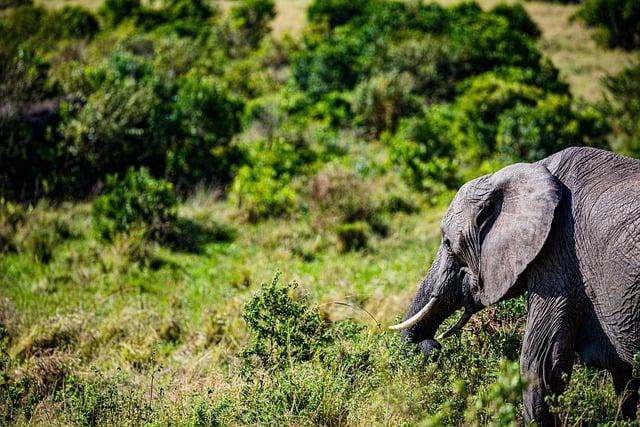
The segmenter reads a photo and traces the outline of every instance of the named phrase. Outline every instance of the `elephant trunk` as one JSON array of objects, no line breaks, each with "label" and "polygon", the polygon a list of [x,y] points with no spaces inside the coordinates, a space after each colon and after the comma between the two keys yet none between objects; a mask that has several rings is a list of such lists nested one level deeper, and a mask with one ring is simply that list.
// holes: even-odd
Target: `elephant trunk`
[{"label": "elephant trunk", "polygon": [[401,336],[404,341],[416,344],[421,348],[422,352],[427,355],[435,348],[441,346],[435,339],[436,332],[441,324],[450,316],[455,312],[455,308],[441,299],[433,296],[435,289],[434,284],[433,271],[430,271],[424,280],[409,309],[405,321],[391,328],[396,329],[402,329]]}]

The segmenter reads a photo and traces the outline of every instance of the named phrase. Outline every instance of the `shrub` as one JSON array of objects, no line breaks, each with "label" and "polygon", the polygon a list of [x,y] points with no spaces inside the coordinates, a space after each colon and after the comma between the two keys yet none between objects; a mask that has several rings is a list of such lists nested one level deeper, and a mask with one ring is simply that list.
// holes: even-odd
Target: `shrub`
[{"label": "shrub", "polygon": [[148,8],[143,8],[137,19],[139,25],[147,30],[158,29],[159,31],[178,34],[180,36],[192,37],[205,36],[211,32],[211,25],[207,22],[211,17],[215,15],[216,11],[208,2],[201,0],[164,0],[160,9]]},{"label": "shrub", "polygon": [[231,8],[230,12],[232,27],[238,31],[240,39],[245,44],[253,48],[257,47],[260,42],[270,31],[270,23],[276,15],[276,9],[274,0],[241,0],[238,4]]},{"label": "shrub", "polygon": [[[76,193],[84,193],[94,185],[96,181],[103,178],[108,174],[121,173],[131,166],[147,166],[155,173],[159,174],[164,171],[170,130],[165,117],[167,106],[159,95],[155,84],[148,80],[132,78],[143,71],[139,68],[128,68],[137,63],[127,62],[120,62],[116,60],[113,64],[116,69],[108,71],[117,73],[90,77],[95,78],[99,88],[88,96],[86,103],[76,112],[73,104],[65,104],[65,122],[62,129],[66,138],[61,145],[61,150],[72,167],[66,173],[67,191],[75,189]],[[122,72],[130,76],[119,77]]]},{"label": "shrub", "polygon": [[356,38],[347,33],[341,33],[331,36],[329,40],[314,47],[314,42],[308,42],[292,57],[291,76],[296,85],[310,96],[312,101],[316,101],[330,92],[347,90],[354,87],[362,70],[362,66],[359,56],[363,53]]},{"label": "shrub", "polygon": [[353,106],[353,110],[356,115],[356,121],[363,126],[368,133],[376,137],[383,131],[393,131],[400,117],[409,115],[417,109],[417,103],[415,97],[412,93],[413,87],[413,82],[409,74],[381,74],[363,82],[355,88]]},{"label": "shrub", "polygon": [[294,294],[298,285],[295,282],[289,285],[280,285],[278,273],[270,283],[262,284],[261,290],[245,305],[243,317],[252,335],[250,344],[243,351],[241,355],[245,362],[245,367],[251,370],[258,368],[264,368],[268,370],[279,370],[289,366],[293,362],[305,361],[311,358],[318,349],[328,338],[325,334],[326,328],[321,319],[317,310],[309,307],[304,298],[296,298]]},{"label": "shrub", "polygon": [[631,50],[640,47],[640,3],[636,0],[585,0],[583,5],[578,13],[578,17],[585,21],[588,25],[597,27],[601,30],[600,38],[611,47],[619,46],[627,50]]},{"label": "shrub", "polygon": [[232,168],[242,159],[238,149],[230,144],[232,136],[240,129],[239,115],[243,105],[218,81],[210,77],[200,78],[189,76],[180,80],[178,91],[174,99],[174,109],[175,121],[181,130],[171,143],[167,153],[166,175],[181,189],[199,182],[214,183],[228,183],[232,175]]},{"label": "shrub", "polygon": [[15,47],[28,41],[38,35],[43,26],[43,23],[47,15],[47,10],[41,6],[35,6],[31,2],[27,2],[5,12],[0,17],[0,23],[3,27],[0,36],[3,42],[2,48]]},{"label": "shrub", "polygon": [[614,133],[615,137],[612,143],[612,147],[626,155],[640,157],[640,64],[636,64],[622,71],[616,75],[605,78],[605,84],[611,95],[604,103],[603,108],[603,113],[607,116],[615,131]]},{"label": "shrub", "polygon": [[24,222],[26,215],[23,207],[20,205],[12,203],[0,198],[0,253],[4,253],[16,251],[18,243],[16,240],[16,234],[19,226]]},{"label": "shrub", "polygon": [[[551,411],[563,425],[593,425],[604,424],[619,417],[617,405],[610,404],[617,401],[611,382],[605,372],[592,369],[578,364],[574,369],[567,389],[562,395],[549,397],[548,403]],[[624,421],[618,421],[622,426],[627,425]]]},{"label": "shrub", "polygon": [[92,38],[99,30],[98,22],[94,15],[82,7],[74,6],[64,6],[63,8],[54,11],[48,14],[44,24],[49,37],[54,37],[58,39],[77,38]]},{"label": "shrub", "polygon": [[466,83],[467,87],[464,92],[457,100],[457,105],[466,120],[462,123],[464,132],[472,141],[479,152],[473,154],[477,156],[486,156],[492,153],[494,148],[499,116],[505,111],[514,107],[518,104],[527,105],[535,105],[538,99],[544,96],[543,90],[537,87],[515,81],[506,80],[493,73],[486,73],[471,79]]},{"label": "shrub", "polygon": [[[508,66],[501,66],[483,75],[492,76],[507,81],[516,82],[530,86],[534,86],[549,92],[569,95],[569,84],[559,79],[559,71],[547,57],[539,64],[539,68],[524,68]],[[460,83],[460,90],[468,87],[468,81]]]},{"label": "shrub", "polygon": [[214,10],[205,1],[199,0],[166,0],[163,5],[163,12],[166,16],[166,21],[187,20],[191,20],[202,23],[208,19],[214,14]]},{"label": "shrub", "polygon": [[493,425],[505,426],[520,425],[521,407],[517,404],[521,399],[522,393],[525,391],[527,383],[520,375],[518,362],[500,361],[500,372],[498,378],[490,384],[485,393],[480,393],[473,398],[474,404],[468,406],[465,412],[465,418],[469,425],[478,425],[478,421],[483,420],[484,424],[488,424],[491,419]]},{"label": "shrub", "polygon": [[460,47],[452,44],[448,38],[440,36],[422,35],[418,38],[410,38],[401,42],[391,45],[389,49],[381,59],[380,67],[395,73],[407,74],[411,76],[414,94],[424,99],[429,103],[452,99],[456,81],[460,76],[464,67],[462,60]]},{"label": "shrub", "polygon": [[534,38],[538,38],[542,33],[536,24],[530,17],[522,4],[518,3],[511,5],[505,3],[501,3],[491,8],[491,13],[506,18],[510,26],[515,30]]},{"label": "shrub", "polygon": [[232,188],[232,200],[247,214],[249,222],[256,222],[267,217],[278,217],[290,213],[295,209],[297,196],[291,185],[291,177],[287,174],[279,174],[273,167],[267,165],[263,166],[242,166],[235,177]]},{"label": "shrub", "polygon": [[293,183],[295,176],[314,172],[313,165],[319,154],[313,149],[307,136],[303,134],[301,129],[291,129],[287,126],[283,125],[276,134],[269,139],[260,139],[253,141],[245,141],[246,147],[247,164],[241,167],[235,177],[232,185],[231,198],[247,215],[249,220],[253,222],[266,218],[282,216],[290,213],[298,208],[298,195]]},{"label": "shrub", "polygon": [[141,10],[141,4],[140,0],[105,0],[98,10],[99,15],[107,26],[112,27],[116,26],[125,19],[133,17]]},{"label": "shrub", "polygon": [[549,95],[534,106],[518,104],[513,109],[502,114],[499,119],[498,129],[496,139],[496,150],[514,160],[536,161],[547,156],[570,146],[590,146],[605,148],[605,136],[609,129],[604,118],[593,107],[578,108],[573,105],[570,97],[562,95]]},{"label": "shrub", "polygon": [[113,175],[108,178],[105,192],[93,202],[92,215],[95,228],[100,235],[106,238],[111,238],[117,233],[126,232],[136,227],[144,227],[149,237],[156,238],[162,238],[175,223],[177,215],[177,203],[172,184],[164,180],[155,180],[145,167],[138,170],[130,169],[122,179],[118,179],[118,175]]},{"label": "shrub", "polygon": [[352,97],[350,93],[342,92],[331,92],[324,96],[309,109],[309,111],[304,113],[310,118],[320,120],[332,128],[345,127],[350,124],[353,118],[352,103]]},{"label": "shrub", "polygon": [[456,131],[450,126],[458,120],[457,113],[453,108],[446,106],[434,106],[424,111],[422,115],[401,120],[397,133],[389,141],[391,161],[399,166],[403,178],[415,189],[426,192],[428,196],[433,196],[446,190],[456,188],[459,184],[459,179],[456,172],[458,167],[456,162],[457,152],[455,145],[455,137],[451,132]]},{"label": "shrub", "polygon": [[336,228],[336,234],[338,238],[338,247],[340,252],[347,252],[366,248],[368,239],[368,224],[365,222],[360,221],[360,222],[341,224]]},{"label": "shrub", "polygon": [[519,31],[515,31],[507,18],[491,13],[484,13],[464,4],[453,8],[451,12],[456,18],[451,24],[451,41],[461,49],[463,61],[468,75],[477,74],[490,70],[495,67],[503,65],[537,68],[541,57],[535,45],[535,40],[528,35]]},{"label": "shrub", "polygon": [[332,29],[333,28],[345,24],[351,20],[364,14],[369,2],[365,0],[314,0],[309,6],[307,10],[307,15],[310,22],[319,23],[326,21]]}]

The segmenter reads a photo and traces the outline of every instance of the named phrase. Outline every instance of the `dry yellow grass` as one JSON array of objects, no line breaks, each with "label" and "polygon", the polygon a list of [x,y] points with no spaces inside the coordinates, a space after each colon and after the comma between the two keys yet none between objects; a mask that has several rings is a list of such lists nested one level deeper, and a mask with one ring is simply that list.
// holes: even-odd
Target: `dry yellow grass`
[{"label": "dry yellow grass", "polygon": [[[627,66],[636,56],[618,49],[611,50],[598,45],[592,38],[593,31],[579,23],[569,21],[579,6],[557,4],[545,2],[524,2],[524,7],[541,29],[543,34],[539,42],[539,46],[543,53],[548,56],[561,71],[561,76],[569,83],[574,94],[589,101],[596,101],[602,97],[603,87],[601,80],[608,74],[615,73]],[[312,0],[276,0],[278,14],[272,25],[275,35],[287,34],[298,35],[306,23],[306,9]],[[39,0],[40,4],[55,8],[67,5],[83,5],[95,11],[103,0]],[[501,2],[514,3],[514,0],[477,0],[483,8],[488,9]],[[234,0],[214,1],[224,10],[235,4]],[[438,0],[443,5],[453,5],[462,0]]]},{"label": "dry yellow grass", "polygon": [[602,79],[608,74],[617,73],[629,64],[635,56],[620,49],[608,49],[597,44],[592,37],[594,31],[577,22],[569,22],[571,17],[576,11],[578,7],[574,5],[565,5],[537,2],[525,3],[525,8],[543,32],[539,45],[544,54],[548,56],[561,71],[561,75],[571,86],[573,93],[577,96],[590,101],[595,101],[601,98],[603,90]]},{"label": "dry yellow grass", "polygon": [[66,6],[83,6],[91,10],[97,10],[100,5],[102,4],[103,0],[36,0],[35,3],[48,7],[53,8],[58,8]]}]

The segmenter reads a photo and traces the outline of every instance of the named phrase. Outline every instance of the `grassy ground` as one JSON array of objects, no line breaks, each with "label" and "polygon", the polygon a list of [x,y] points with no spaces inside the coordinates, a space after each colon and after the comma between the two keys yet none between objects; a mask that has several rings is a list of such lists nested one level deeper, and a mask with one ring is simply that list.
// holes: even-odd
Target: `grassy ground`
[{"label": "grassy ground", "polygon": [[[367,194],[362,203],[390,206],[388,201],[403,199],[414,209],[386,209],[382,215],[388,232],[370,235],[365,249],[343,252],[329,214],[318,218],[312,213],[254,224],[246,222],[240,210],[211,191],[200,190],[181,205],[179,216],[191,225],[180,237],[182,247],[161,246],[133,233],[105,242],[93,231],[88,203],[51,206],[43,202],[26,212],[15,231],[14,249],[0,256],[0,379],[0,418],[11,414],[12,423],[22,425],[329,425],[333,426],[406,425],[512,425],[521,419],[521,387],[517,362],[525,319],[526,299],[519,298],[476,314],[463,333],[445,341],[437,359],[427,362],[399,343],[398,336],[384,328],[403,315],[439,244],[438,226],[444,206],[431,206],[403,186],[399,178],[389,172],[369,177],[366,185],[350,191]],[[553,404],[567,426],[617,419],[616,401],[608,374],[577,366],[570,391]],[[344,164],[370,164],[381,159],[377,144],[353,143]],[[279,270],[281,287],[295,281],[299,288],[282,295],[261,285],[270,282]],[[254,324],[256,314],[265,323],[262,330]],[[272,344],[284,336],[286,344]]]},{"label": "grassy ground", "polygon": [[[12,364],[3,367],[16,407],[25,410],[14,422],[35,425],[139,425],[147,423],[151,425],[428,425],[484,423],[491,419],[519,420],[521,383],[517,379],[517,360],[525,317],[523,298],[484,311],[474,318],[463,334],[446,341],[439,360],[426,364],[399,347],[397,335],[382,329],[402,315],[439,242],[438,225],[443,209],[421,205],[418,212],[389,214],[387,237],[372,237],[366,250],[342,253],[330,228],[318,228],[308,216],[290,220],[273,220],[254,225],[244,222],[236,209],[207,191],[200,191],[181,206],[181,217],[212,231],[209,239],[185,252],[146,242],[134,234],[107,243],[94,235],[87,204],[34,207],[19,230],[21,245],[17,253],[3,255],[0,261],[0,322],[6,330],[4,343]],[[319,314],[325,333],[340,339],[313,345],[311,359],[298,359],[292,350],[287,363],[254,365],[247,376],[245,353],[257,339],[242,316],[246,302],[281,270],[280,283],[299,282],[298,295],[305,295],[304,309]],[[587,423],[616,417],[615,400],[608,375],[578,367],[571,391],[556,406],[569,425],[583,418]],[[273,307],[269,324],[284,322],[292,335],[301,326],[299,314],[290,319],[282,301]],[[343,332],[345,319],[351,319],[357,332]],[[55,237],[40,239],[43,232]]]}]

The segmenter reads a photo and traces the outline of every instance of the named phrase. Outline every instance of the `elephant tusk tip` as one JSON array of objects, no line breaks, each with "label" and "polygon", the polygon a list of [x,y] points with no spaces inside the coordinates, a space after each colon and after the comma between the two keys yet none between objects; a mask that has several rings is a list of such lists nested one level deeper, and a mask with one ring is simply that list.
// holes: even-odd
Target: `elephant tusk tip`
[{"label": "elephant tusk tip", "polygon": [[455,325],[439,335],[438,335],[437,339],[440,340],[448,337],[461,330],[466,324],[470,319],[472,315],[470,312],[465,311]]},{"label": "elephant tusk tip", "polygon": [[401,324],[395,324],[397,325],[388,326],[388,328],[386,329],[393,331],[401,330],[403,329],[403,325]]}]

